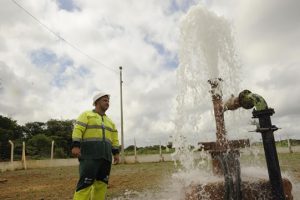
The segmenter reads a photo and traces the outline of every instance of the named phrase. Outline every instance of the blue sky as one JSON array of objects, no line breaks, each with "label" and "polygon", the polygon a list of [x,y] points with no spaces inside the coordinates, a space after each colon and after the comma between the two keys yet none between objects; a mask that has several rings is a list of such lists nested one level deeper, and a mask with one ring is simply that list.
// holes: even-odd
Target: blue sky
[{"label": "blue sky", "polygon": [[[48,73],[52,74],[52,80],[50,81],[51,85],[55,86],[56,87],[63,88],[67,83],[69,79],[75,76],[79,76],[83,77],[87,75],[89,71],[86,67],[82,66],[78,67],[74,66],[74,62],[71,58],[67,56],[64,56],[58,57],[52,50],[44,48],[42,49],[35,50],[30,53],[30,58],[32,63],[38,68],[43,69],[44,73]],[[66,70],[72,68],[73,70],[73,74],[68,74],[67,75]]]},{"label": "blue sky", "polygon": [[149,39],[146,35],[145,40],[145,42],[149,44],[155,48],[158,53],[164,61],[164,63],[163,63],[165,67],[173,68],[177,68],[179,64],[178,59],[178,58],[177,54],[175,54],[169,51],[165,48],[163,44],[153,41],[152,41],[150,37]]},{"label": "blue sky", "polygon": [[57,0],[59,8],[62,9],[72,12],[72,11],[80,9],[78,7],[73,0]]}]

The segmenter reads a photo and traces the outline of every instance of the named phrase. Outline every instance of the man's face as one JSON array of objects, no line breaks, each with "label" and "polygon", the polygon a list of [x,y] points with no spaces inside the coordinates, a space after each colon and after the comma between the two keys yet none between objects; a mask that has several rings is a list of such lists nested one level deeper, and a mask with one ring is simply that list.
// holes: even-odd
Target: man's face
[{"label": "man's face", "polygon": [[97,101],[96,106],[100,108],[101,110],[105,112],[109,107],[109,98],[108,96],[104,96],[102,97]]}]

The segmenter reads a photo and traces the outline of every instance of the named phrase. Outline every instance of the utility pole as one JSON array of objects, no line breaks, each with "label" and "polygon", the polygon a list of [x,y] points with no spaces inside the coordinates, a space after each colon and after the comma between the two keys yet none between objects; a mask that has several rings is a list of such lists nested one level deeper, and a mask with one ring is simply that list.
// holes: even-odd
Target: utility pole
[{"label": "utility pole", "polygon": [[124,146],[124,137],[123,120],[123,104],[122,87],[123,82],[122,77],[122,66],[119,67],[120,71],[120,100],[121,116],[121,162],[124,163],[125,163]]}]

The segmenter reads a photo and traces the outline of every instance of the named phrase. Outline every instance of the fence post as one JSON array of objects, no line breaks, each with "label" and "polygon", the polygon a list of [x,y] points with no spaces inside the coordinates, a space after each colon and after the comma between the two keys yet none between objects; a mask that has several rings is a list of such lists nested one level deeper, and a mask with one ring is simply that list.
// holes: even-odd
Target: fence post
[{"label": "fence post", "polygon": [[135,159],[135,163],[137,163],[137,154],[136,145],[136,141],[134,137],[134,151]]},{"label": "fence post", "polygon": [[25,148],[25,143],[23,140],[22,146],[23,144],[22,153],[22,160],[23,166],[26,171],[27,167],[26,161]]},{"label": "fence post", "polygon": [[169,152],[170,150],[167,144],[166,146],[166,152]]},{"label": "fence post", "polygon": [[160,141],[159,149],[160,161],[164,161],[164,159],[162,155],[162,152],[161,143]]},{"label": "fence post", "polygon": [[293,151],[291,145],[289,137],[288,140],[287,138],[288,142],[289,153],[293,153]]},{"label": "fence post", "polygon": [[51,151],[51,160],[53,160],[54,152],[54,140],[52,140]]},{"label": "fence post", "polygon": [[11,162],[13,162],[14,158],[14,144],[11,140],[7,141],[10,143],[11,147]]}]

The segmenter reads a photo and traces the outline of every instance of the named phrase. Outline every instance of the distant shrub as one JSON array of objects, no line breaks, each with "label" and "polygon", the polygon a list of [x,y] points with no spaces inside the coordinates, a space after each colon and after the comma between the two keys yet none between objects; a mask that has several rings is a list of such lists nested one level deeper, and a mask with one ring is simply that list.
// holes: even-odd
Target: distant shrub
[{"label": "distant shrub", "polygon": [[54,157],[57,158],[67,158],[67,154],[65,153],[63,148],[57,147],[59,148],[55,148],[54,153]]}]

